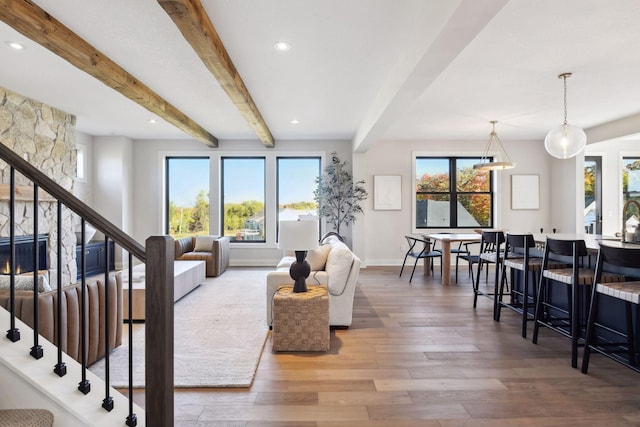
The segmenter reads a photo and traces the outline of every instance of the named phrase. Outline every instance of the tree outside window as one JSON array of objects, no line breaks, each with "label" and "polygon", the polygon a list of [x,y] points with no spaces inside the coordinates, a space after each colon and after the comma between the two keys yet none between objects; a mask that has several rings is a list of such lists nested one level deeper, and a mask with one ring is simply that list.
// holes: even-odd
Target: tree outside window
[{"label": "tree outside window", "polygon": [[165,232],[176,239],[190,235],[209,235],[209,157],[166,157],[166,164],[167,199]]},{"label": "tree outside window", "polygon": [[492,227],[493,221],[492,215],[493,197],[490,172],[474,169],[473,164],[478,163],[480,158],[458,158],[416,157],[416,180],[415,184],[416,204],[416,228],[479,228]]}]

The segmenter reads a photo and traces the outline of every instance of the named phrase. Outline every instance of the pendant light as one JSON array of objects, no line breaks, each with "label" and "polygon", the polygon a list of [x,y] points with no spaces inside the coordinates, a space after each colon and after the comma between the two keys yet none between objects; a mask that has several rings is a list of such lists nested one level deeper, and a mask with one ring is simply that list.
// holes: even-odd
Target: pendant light
[{"label": "pendant light", "polygon": [[567,159],[575,156],[583,150],[586,144],[586,134],[581,128],[567,123],[567,90],[566,79],[572,75],[572,73],[563,73],[557,77],[563,79],[564,89],[564,123],[550,130],[545,138],[545,147],[548,153],[553,156],[560,159]]},{"label": "pendant light", "polygon": [[[500,141],[500,140],[495,131],[495,125],[498,121],[489,121],[492,125],[492,129],[489,140],[485,148],[481,158],[480,163],[473,165],[473,168],[479,170],[501,170],[510,169],[515,167],[515,163],[511,161]],[[498,149],[498,156],[497,161],[491,162],[488,155],[494,140]]]}]

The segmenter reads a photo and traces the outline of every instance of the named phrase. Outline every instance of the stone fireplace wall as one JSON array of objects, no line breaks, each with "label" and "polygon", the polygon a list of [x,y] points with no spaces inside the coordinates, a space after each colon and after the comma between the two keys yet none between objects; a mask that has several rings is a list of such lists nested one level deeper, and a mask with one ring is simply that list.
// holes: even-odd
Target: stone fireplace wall
[{"label": "stone fireplace wall", "polygon": [[[64,112],[6,89],[0,86],[0,143],[11,148],[67,190],[72,193],[76,174],[75,116]],[[49,234],[49,277],[52,287],[56,288],[57,266],[57,204],[40,191],[40,200],[38,208],[39,234]],[[63,284],[74,282],[77,270],[75,258],[76,237],[73,226],[75,214],[63,206],[62,213],[62,268]],[[16,201],[16,235],[33,235],[34,203],[27,201]],[[1,193],[0,198],[0,236],[9,236],[9,211],[8,194]],[[9,166],[0,160],[0,183],[9,184]],[[32,183],[20,174],[16,172],[16,186],[33,187]],[[1,271],[5,266],[0,266]]]}]

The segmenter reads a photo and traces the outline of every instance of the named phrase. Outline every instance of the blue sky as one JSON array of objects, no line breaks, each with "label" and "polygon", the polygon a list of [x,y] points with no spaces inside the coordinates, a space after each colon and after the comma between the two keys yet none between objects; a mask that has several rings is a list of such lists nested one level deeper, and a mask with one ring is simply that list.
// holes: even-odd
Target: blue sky
[{"label": "blue sky", "polygon": [[319,173],[319,159],[297,159],[280,159],[278,163],[278,170],[280,186],[279,191],[280,191],[278,203],[282,205],[295,202],[308,201],[313,201],[313,191],[316,187],[315,180]]},{"label": "blue sky", "polygon": [[198,192],[203,189],[208,193],[209,183],[209,158],[170,158],[169,169],[169,187],[171,194],[171,198],[174,202],[176,206],[190,206],[194,205]]},{"label": "blue sky", "polygon": [[[247,200],[264,200],[265,185],[264,181],[265,171],[265,161],[261,158],[227,158],[225,163],[224,174],[225,203],[237,203]],[[169,169],[169,187],[171,194],[171,198],[177,206],[190,206],[194,204],[198,193],[202,188],[208,193],[209,183],[209,158],[171,158]],[[284,204],[303,201],[313,201],[313,190],[315,186],[315,179],[320,172],[318,158],[303,159],[299,158],[281,158],[278,163],[279,167],[280,188],[279,203]]]}]

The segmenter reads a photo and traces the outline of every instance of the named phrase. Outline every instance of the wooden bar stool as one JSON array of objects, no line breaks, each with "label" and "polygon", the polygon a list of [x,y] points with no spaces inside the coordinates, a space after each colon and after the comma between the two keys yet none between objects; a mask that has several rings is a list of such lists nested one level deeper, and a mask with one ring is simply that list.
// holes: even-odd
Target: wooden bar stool
[{"label": "wooden bar stool", "polygon": [[[591,298],[582,367],[582,372],[586,374],[588,370],[591,350],[596,351],[640,373],[636,360],[637,350],[634,340],[633,308],[637,311],[640,304],[640,259],[640,248],[614,247],[601,243],[599,250],[595,273],[595,284]],[[611,326],[602,324],[598,308],[601,295],[605,295],[605,298],[613,298],[624,302],[626,322],[626,331],[614,330]],[[626,268],[625,272],[636,280],[619,283],[608,283],[603,280],[605,264],[608,269],[612,266]],[[626,361],[619,353],[627,353]],[[620,337],[624,338],[624,342],[615,342]]]},{"label": "wooden bar stool", "polygon": [[[482,232],[481,243],[479,257],[478,268],[476,274],[476,279],[473,284],[474,296],[473,307],[476,308],[478,295],[485,296],[494,300],[493,309],[493,318],[496,319],[497,313],[497,299],[503,254],[501,251],[501,245],[505,242],[504,231],[491,230]],[[495,279],[493,292],[485,290],[481,290],[479,286],[480,278],[480,273],[484,265],[488,266],[490,264],[495,264]]]},{"label": "wooden bar stool", "polygon": [[[571,366],[577,369],[578,348],[582,315],[582,310],[586,309],[585,292],[585,287],[593,285],[595,272],[590,268],[581,267],[581,260],[588,255],[584,240],[560,240],[547,237],[542,265],[542,272],[537,296],[533,336],[533,344],[537,343],[539,327],[544,326],[571,339]],[[558,284],[565,284],[567,299],[567,305],[566,309],[553,300],[553,293]],[[550,266],[550,255],[568,258],[572,268],[565,268],[555,269]],[[608,282],[625,281],[623,276],[603,272],[602,279]]]}]

